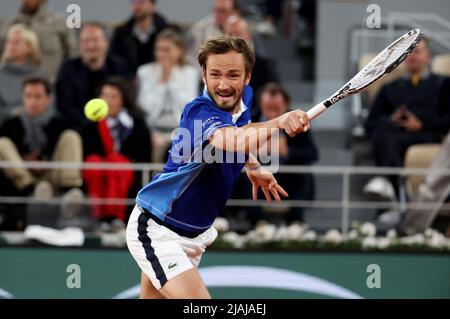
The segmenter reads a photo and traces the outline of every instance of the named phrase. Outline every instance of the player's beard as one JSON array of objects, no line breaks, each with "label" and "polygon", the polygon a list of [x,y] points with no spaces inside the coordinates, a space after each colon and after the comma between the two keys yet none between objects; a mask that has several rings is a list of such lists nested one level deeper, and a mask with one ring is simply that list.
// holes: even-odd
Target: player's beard
[{"label": "player's beard", "polygon": [[229,90],[223,91],[217,91],[213,94],[210,93],[212,92],[208,92],[209,94],[213,99],[218,108],[222,110],[227,112],[231,112],[235,110],[238,105],[239,105],[242,98],[242,94],[243,90],[239,92],[233,89]]}]

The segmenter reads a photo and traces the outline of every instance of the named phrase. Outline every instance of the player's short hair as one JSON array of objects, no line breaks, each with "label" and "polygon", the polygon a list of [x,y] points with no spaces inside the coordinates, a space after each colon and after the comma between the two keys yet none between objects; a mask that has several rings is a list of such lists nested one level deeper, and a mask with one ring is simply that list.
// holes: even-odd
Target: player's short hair
[{"label": "player's short hair", "polygon": [[261,104],[262,95],[267,92],[272,95],[278,95],[278,94],[282,96],[284,102],[288,105],[291,103],[291,98],[289,94],[286,90],[281,84],[274,82],[269,82],[260,89],[257,96],[259,104]]},{"label": "player's short hair", "polygon": [[51,95],[52,93],[52,86],[50,82],[47,78],[38,76],[32,76],[34,77],[29,77],[25,79],[22,83],[22,91],[28,85],[34,85],[39,84],[43,86],[45,91],[47,95]]},{"label": "player's short hair", "polygon": [[224,54],[229,52],[234,51],[243,55],[246,72],[247,74],[251,72],[253,68],[255,61],[255,56],[253,52],[246,42],[243,39],[226,35],[215,37],[210,39],[200,47],[200,50],[198,56],[198,61],[203,70],[206,70],[206,66],[209,55],[213,55]]}]

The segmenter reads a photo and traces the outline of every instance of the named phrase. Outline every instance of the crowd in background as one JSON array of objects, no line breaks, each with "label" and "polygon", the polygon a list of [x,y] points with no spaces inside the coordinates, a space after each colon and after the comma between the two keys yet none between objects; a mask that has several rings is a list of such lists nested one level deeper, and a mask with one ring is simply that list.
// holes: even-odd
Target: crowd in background
[{"label": "crowd in background", "polygon": [[[227,34],[244,38],[256,53],[256,63],[251,85],[256,93],[270,82],[277,83],[279,78],[269,57],[259,53],[265,51],[242,14],[236,0],[215,0],[211,14],[190,26],[180,27],[158,12],[156,0],[130,0],[130,19],[109,29],[100,21],[84,22],[80,29],[67,29],[63,17],[49,9],[45,0],[23,0],[18,15],[7,24],[0,35],[1,60],[0,71],[0,161],[53,161],[97,163],[160,163],[166,161],[171,141],[171,132],[176,128],[185,105],[203,90],[201,70],[196,62],[198,47],[211,36]],[[64,202],[78,201],[86,197],[93,199],[112,198],[134,198],[142,182],[140,172],[129,170],[28,169],[23,167],[2,169],[0,174],[1,196],[31,196],[41,199],[48,199],[57,195],[62,197]],[[125,205],[103,205],[92,205],[92,216],[99,221],[127,220],[130,208]],[[106,120],[91,122],[86,119],[83,109],[86,102],[97,97],[104,99],[110,108]],[[12,209],[8,206],[8,217],[2,228],[22,228],[25,222],[13,217]],[[303,156],[297,153],[288,160],[294,164],[317,159],[317,154]],[[279,112],[287,112],[289,101],[283,92],[284,100],[271,102]],[[75,205],[64,205],[61,216],[71,216]],[[253,116],[258,119],[264,116],[256,102]]]},{"label": "crowd in background", "polygon": [[[226,34],[243,38],[255,52],[256,60],[250,84],[256,97],[251,113],[254,121],[268,120],[290,110],[290,96],[281,84],[274,63],[260,39],[261,34],[252,29],[237,2],[232,0],[216,0],[210,15],[189,26],[180,26],[158,12],[156,0],[130,0],[130,19],[109,30],[99,21],[84,22],[80,29],[69,29],[60,15],[48,9],[45,0],[22,0],[20,11],[3,29],[0,35],[0,161],[54,161],[100,163],[159,163],[165,161],[171,141],[170,134],[177,126],[184,106],[202,91],[202,72],[197,62],[197,48],[211,36]],[[402,166],[407,147],[419,143],[435,143],[441,141],[450,128],[449,85],[448,78],[429,74],[428,67],[430,56],[426,42],[422,42],[408,63],[410,76],[382,89],[373,106],[366,129],[375,146],[376,164],[380,166]],[[16,167],[0,171],[0,196],[33,196],[41,199],[59,195],[68,202],[85,198],[133,198],[141,185],[141,173],[130,170],[85,170],[67,169],[47,170]],[[281,136],[279,154],[283,165],[310,165],[317,161],[319,155],[312,134],[307,133],[292,139]],[[278,176],[294,200],[314,200],[314,180],[311,174],[282,175]],[[101,221],[127,220],[130,206],[116,205],[92,205],[92,217]],[[82,112],[86,102],[95,97],[103,98],[109,105],[109,117],[99,122],[89,122]],[[398,180],[379,177],[370,182],[365,190],[392,198],[398,193]],[[268,25],[275,29],[280,27],[283,1],[266,1]],[[288,222],[304,220],[302,209],[291,209],[286,216]],[[16,229],[25,226],[10,214],[10,219],[3,223],[2,228]],[[263,218],[261,208],[248,210],[249,219],[254,223]],[[239,194],[248,194],[248,184],[243,181],[238,184]],[[61,215],[70,215],[72,206],[66,204],[67,211]]]}]

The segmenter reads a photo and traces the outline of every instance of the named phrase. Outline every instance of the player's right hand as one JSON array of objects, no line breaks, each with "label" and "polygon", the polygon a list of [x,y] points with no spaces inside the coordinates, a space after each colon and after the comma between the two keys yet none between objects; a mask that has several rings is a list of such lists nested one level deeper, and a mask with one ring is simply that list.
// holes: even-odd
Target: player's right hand
[{"label": "player's right hand", "polygon": [[278,127],[286,132],[289,136],[293,137],[299,133],[304,132],[310,129],[310,120],[305,111],[299,110],[295,110],[286,113],[280,116],[278,122]]}]

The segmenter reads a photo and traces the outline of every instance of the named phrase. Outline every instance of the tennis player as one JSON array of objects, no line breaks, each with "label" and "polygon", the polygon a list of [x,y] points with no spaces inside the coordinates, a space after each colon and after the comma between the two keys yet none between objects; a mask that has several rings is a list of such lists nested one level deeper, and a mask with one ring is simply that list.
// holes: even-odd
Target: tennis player
[{"label": "tennis player", "polygon": [[[254,54],[243,39],[226,36],[222,36],[208,40],[200,49],[198,61],[203,71],[204,92],[187,105],[182,113],[178,132],[172,142],[168,160],[162,172],[154,177],[137,195],[136,204],[128,223],[126,236],[128,248],[142,271],[140,298],[211,298],[209,293],[197,270],[203,251],[217,238],[217,232],[212,225],[215,218],[223,209],[243,166],[253,186],[253,199],[257,199],[257,190],[261,188],[267,200],[280,200],[288,195],[272,175],[257,162],[252,150],[264,144],[281,129],[291,136],[310,129],[309,119],[305,112],[297,109],[270,121],[259,123],[250,123],[250,109],[253,97],[252,89],[248,86],[254,62]],[[236,156],[222,156],[223,161],[211,161],[220,152]]]}]

